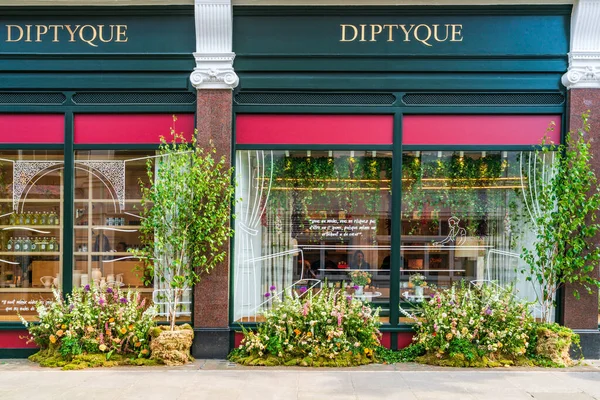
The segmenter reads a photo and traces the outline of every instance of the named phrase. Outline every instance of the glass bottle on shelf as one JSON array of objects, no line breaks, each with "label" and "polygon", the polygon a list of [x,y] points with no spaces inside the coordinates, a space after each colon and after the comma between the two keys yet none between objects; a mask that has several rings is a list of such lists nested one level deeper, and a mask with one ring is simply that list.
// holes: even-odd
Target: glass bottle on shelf
[{"label": "glass bottle on shelf", "polygon": [[32,237],[34,238],[31,238],[30,246],[30,250],[31,252],[35,252],[39,251],[38,240],[38,238],[36,237]]},{"label": "glass bottle on shelf", "polygon": [[38,225],[38,219],[39,213],[37,211],[34,213],[32,213],[31,221],[32,225]]},{"label": "glass bottle on shelf", "polygon": [[46,211],[43,211],[40,216],[39,224],[42,225],[46,225],[47,223],[47,215]]},{"label": "glass bottle on shelf", "polygon": [[24,220],[24,224],[26,225],[30,225],[31,223],[31,213],[29,212],[28,211],[25,215]]},{"label": "glass bottle on shelf", "polygon": [[52,252],[56,251],[55,250],[54,238],[50,238],[48,242],[47,251]]},{"label": "glass bottle on shelf", "polygon": [[25,217],[23,213],[19,213],[21,214],[18,214],[18,218],[17,221],[18,225],[23,225],[25,220]]},{"label": "glass bottle on shelf", "polygon": [[17,217],[17,215],[13,212],[10,216],[9,221],[10,225],[16,225]]},{"label": "glass bottle on shelf", "polygon": [[12,237],[10,237],[7,243],[7,251],[13,251],[13,241]]},{"label": "glass bottle on shelf", "polygon": [[47,251],[47,239],[46,237],[42,237],[39,244],[39,251],[43,252]]},{"label": "glass bottle on shelf", "polygon": [[21,250],[22,240],[19,236],[14,243],[14,251],[16,252],[20,252]]},{"label": "glass bottle on shelf", "polygon": [[22,241],[22,251],[27,252],[29,252],[31,244],[30,239],[31,238],[27,237]]}]

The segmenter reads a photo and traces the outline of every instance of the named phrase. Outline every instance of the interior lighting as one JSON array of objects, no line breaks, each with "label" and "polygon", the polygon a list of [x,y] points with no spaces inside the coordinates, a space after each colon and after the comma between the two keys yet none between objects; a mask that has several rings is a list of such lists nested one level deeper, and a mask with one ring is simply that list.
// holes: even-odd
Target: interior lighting
[{"label": "interior lighting", "polygon": [[482,151],[481,155],[483,159],[484,158],[485,158],[487,154],[486,151]]},{"label": "interior lighting", "polygon": [[350,157],[353,158],[355,157],[355,152],[353,149],[350,153]]},{"label": "interior lighting", "polygon": [[420,157],[420,153],[422,152],[418,151],[417,151],[416,150],[415,155],[418,159]]},{"label": "interior lighting", "polygon": [[372,157],[375,158],[376,158],[377,151],[376,153],[376,151],[372,151]]},{"label": "interior lighting", "polygon": [[460,151],[459,153],[459,157],[462,158],[464,158],[464,151]]},{"label": "interior lighting", "polygon": [[437,153],[437,157],[440,158],[442,157],[442,151],[438,151]]},{"label": "interior lighting", "polygon": [[289,157],[290,155],[289,151],[287,150],[285,150],[285,157]]},{"label": "interior lighting", "polygon": [[506,159],[507,157],[507,151],[503,151],[502,153],[502,157]]},{"label": "interior lighting", "polygon": [[328,155],[329,158],[332,158],[333,156],[333,151],[331,150],[329,150]]},{"label": "interior lighting", "polygon": [[307,150],[307,157],[310,158],[311,156],[311,150]]}]

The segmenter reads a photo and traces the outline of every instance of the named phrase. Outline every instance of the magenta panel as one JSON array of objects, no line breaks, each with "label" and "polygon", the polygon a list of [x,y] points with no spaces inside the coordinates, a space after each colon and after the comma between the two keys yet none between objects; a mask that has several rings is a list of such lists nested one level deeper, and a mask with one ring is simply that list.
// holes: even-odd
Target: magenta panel
[{"label": "magenta panel", "polygon": [[0,143],[43,144],[62,144],[64,141],[64,114],[0,114]]},{"label": "magenta panel", "polygon": [[236,144],[318,144],[391,145],[393,140],[393,116],[389,115],[282,115],[264,114],[258,115],[242,114],[236,116]]},{"label": "magenta panel", "polygon": [[36,348],[37,346],[34,342],[27,343],[27,337],[29,337],[28,332],[24,330],[8,330],[6,331],[0,331],[0,348],[12,348],[16,349],[25,348]]},{"label": "magenta panel", "polygon": [[193,135],[195,124],[195,114],[184,114],[176,116],[177,120],[174,123],[172,114],[80,114],[75,116],[74,125],[74,144],[159,144],[161,134],[170,142],[170,128],[173,127],[177,133],[183,133],[188,141]]},{"label": "magenta panel", "polygon": [[557,115],[406,115],[403,120],[403,145],[539,145],[549,126],[554,122],[554,130],[548,134],[549,138],[556,143],[560,143],[561,123],[561,117]]}]

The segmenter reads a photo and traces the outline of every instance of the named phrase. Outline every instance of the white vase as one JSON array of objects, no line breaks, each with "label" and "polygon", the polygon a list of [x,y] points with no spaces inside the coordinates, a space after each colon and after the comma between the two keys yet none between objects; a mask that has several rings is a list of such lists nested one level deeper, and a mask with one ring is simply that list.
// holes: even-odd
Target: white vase
[{"label": "white vase", "polygon": [[415,286],[415,295],[418,296],[422,297],[423,295],[423,287],[421,286]]},{"label": "white vase", "polygon": [[357,286],[357,289],[355,289],[355,295],[362,295],[363,293],[363,286]]}]

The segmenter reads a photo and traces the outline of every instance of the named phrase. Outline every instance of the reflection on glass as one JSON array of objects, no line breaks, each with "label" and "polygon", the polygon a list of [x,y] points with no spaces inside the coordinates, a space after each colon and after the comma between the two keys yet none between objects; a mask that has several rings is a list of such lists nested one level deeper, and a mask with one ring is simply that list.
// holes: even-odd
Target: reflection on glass
[{"label": "reflection on glass", "polygon": [[523,171],[522,162],[526,163],[531,153],[524,152],[424,151],[403,152],[402,201],[401,280],[401,297],[405,300],[417,302],[427,298],[430,286],[447,287],[457,280],[477,281],[490,280],[502,285],[516,285],[515,291],[528,300],[535,300],[534,288],[518,271],[524,266],[520,256],[521,250],[531,242],[527,227],[530,220],[524,209],[523,194],[527,192],[527,172]]},{"label": "reflection on glass", "polygon": [[17,312],[28,320],[33,320],[36,314],[34,305],[37,301],[52,298],[51,289],[62,285],[62,250],[63,170],[63,156],[61,152],[45,151],[0,151],[0,321],[13,321],[18,320]]},{"label": "reflection on glass", "polygon": [[140,247],[139,233],[141,201],[140,182],[148,182],[147,161],[154,156],[155,152],[131,151],[97,151],[77,151],[75,155],[74,220],[74,259],[73,286],[83,286],[92,282],[100,286],[118,286],[124,288],[135,288],[144,296],[151,299],[154,285],[146,283],[152,278],[147,276],[137,267],[141,265],[138,259],[132,257],[130,250]]},{"label": "reflection on glass", "polygon": [[370,284],[363,289],[365,299],[384,305],[383,318],[387,320],[387,303],[389,299],[391,189],[392,160],[390,152],[354,151],[238,151],[236,164],[237,196],[243,201],[236,206],[235,275],[235,321],[256,321],[259,313],[272,303],[271,286],[279,296],[292,291],[303,291],[326,284],[353,293],[349,270],[366,270],[372,275]]}]

